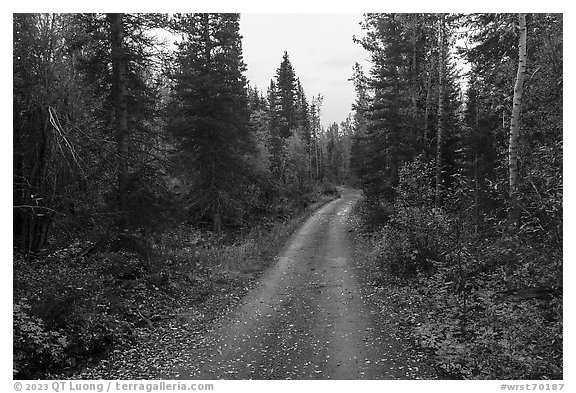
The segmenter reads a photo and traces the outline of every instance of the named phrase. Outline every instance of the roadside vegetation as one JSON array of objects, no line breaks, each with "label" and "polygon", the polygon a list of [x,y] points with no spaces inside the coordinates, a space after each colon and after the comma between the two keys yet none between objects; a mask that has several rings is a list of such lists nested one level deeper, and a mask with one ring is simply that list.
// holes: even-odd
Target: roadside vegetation
[{"label": "roadside vegetation", "polygon": [[[307,196],[306,208],[293,207],[284,218],[262,222],[248,230],[236,233],[219,234],[185,225],[174,228],[153,239],[134,233],[126,233],[116,239],[107,238],[100,243],[87,239],[78,239],[70,245],[60,248],[49,248],[43,253],[30,257],[16,255],[14,271],[14,331],[14,378],[21,379],[67,377],[81,373],[83,368],[90,368],[113,355],[120,359],[131,354],[131,349],[137,346],[152,352],[160,349],[152,341],[166,333],[170,326],[179,331],[174,336],[191,336],[206,331],[210,322],[235,305],[251,287],[263,271],[274,262],[275,258],[294,230],[317,208],[339,195],[334,187],[327,186]],[[115,374],[117,378],[134,379],[140,362],[126,362],[125,374]],[[176,339],[166,344],[174,349],[183,346]]]},{"label": "roadside vegetation", "polygon": [[[358,238],[367,268],[372,270],[374,286],[394,289],[393,301],[401,310],[397,316],[417,344],[429,350],[438,367],[453,378],[478,379],[563,379],[563,149],[562,14],[366,14],[363,25],[368,34],[358,42],[371,54],[371,68],[366,74],[358,65],[355,77],[357,95],[351,163],[358,187],[363,189],[366,201],[360,211],[362,232]],[[466,74],[457,64],[465,62],[469,70]]]},{"label": "roadside vegetation", "polygon": [[432,200],[421,168],[413,166],[402,172],[396,202],[374,215],[374,207],[365,201],[357,207],[356,242],[358,263],[367,273],[368,281],[384,311],[394,310],[391,319],[401,333],[428,354],[427,359],[436,367],[442,379],[563,379],[563,306],[562,283],[562,249],[557,244],[536,242],[530,229],[513,234],[495,233],[490,236],[476,233],[465,218],[452,211],[426,206],[426,200]]}]

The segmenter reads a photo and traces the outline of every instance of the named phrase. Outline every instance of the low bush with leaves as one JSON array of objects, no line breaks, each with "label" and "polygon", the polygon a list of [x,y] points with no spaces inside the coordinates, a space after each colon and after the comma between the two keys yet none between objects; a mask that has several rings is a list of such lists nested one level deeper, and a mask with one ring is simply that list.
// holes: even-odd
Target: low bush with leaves
[{"label": "low bush with leaves", "polygon": [[31,307],[27,302],[27,299],[21,299],[18,303],[14,304],[13,310],[14,322],[14,332],[13,336],[14,348],[14,373],[18,374],[22,369],[31,368],[45,368],[61,364],[64,359],[64,351],[69,344],[65,334],[59,331],[48,331],[42,319],[33,316],[30,311]]},{"label": "low bush with leaves", "polygon": [[562,250],[550,243],[536,243],[533,231],[508,234],[504,232],[477,233],[467,218],[432,207],[433,198],[425,181],[429,167],[417,160],[402,169],[395,203],[391,206],[392,214],[375,229],[372,219],[364,214],[364,231],[359,241],[362,258],[380,269],[379,278],[374,285],[391,286],[398,294],[401,324],[409,327],[413,339],[420,345],[430,350],[439,368],[450,378],[483,379],[562,379]]}]

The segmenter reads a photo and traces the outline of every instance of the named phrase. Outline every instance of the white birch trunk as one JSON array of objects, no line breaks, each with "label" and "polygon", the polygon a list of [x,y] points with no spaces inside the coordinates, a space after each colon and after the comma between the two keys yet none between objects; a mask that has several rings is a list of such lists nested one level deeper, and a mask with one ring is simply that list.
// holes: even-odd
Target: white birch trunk
[{"label": "white birch trunk", "polygon": [[435,203],[438,208],[441,204],[442,196],[442,157],[443,131],[444,89],[445,67],[445,30],[444,15],[441,13],[439,23],[439,62],[438,66],[439,72],[439,82],[438,115],[436,153],[436,178],[435,199]]},{"label": "white birch trunk", "polygon": [[519,55],[518,68],[514,91],[511,121],[510,126],[509,153],[509,175],[510,197],[510,205],[509,218],[512,225],[516,226],[519,222],[519,204],[518,206],[519,192],[518,188],[519,183],[518,148],[518,143],[520,127],[519,123],[520,119],[522,97],[523,95],[527,56],[526,53],[526,45],[527,35],[525,18],[525,14],[519,14],[518,18],[519,22],[520,35],[519,40]]}]

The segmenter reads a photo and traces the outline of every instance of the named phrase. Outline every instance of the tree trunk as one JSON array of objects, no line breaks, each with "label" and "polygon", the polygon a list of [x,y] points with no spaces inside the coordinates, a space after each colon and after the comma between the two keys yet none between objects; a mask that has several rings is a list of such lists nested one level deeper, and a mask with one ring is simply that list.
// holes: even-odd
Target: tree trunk
[{"label": "tree trunk", "polygon": [[222,206],[220,198],[221,196],[218,190],[216,182],[216,158],[214,155],[210,164],[212,172],[210,182],[210,191],[212,195],[212,199],[211,203],[212,209],[212,228],[214,232],[219,233],[222,231]]},{"label": "tree trunk", "polygon": [[429,121],[430,101],[432,82],[432,78],[434,66],[434,58],[431,56],[430,68],[429,68],[427,77],[426,90],[425,108],[424,121],[423,144],[423,150],[426,160],[428,157],[428,141]]},{"label": "tree trunk", "polygon": [[119,213],[118,225],[120,230],[127,229],[129,225],[127,199],[127,167],[126,162],[127,158],[126,145],[126,141],[128,134],[128,116],[126,94],[127,96],[127,64],[124,49],[124,35],[123,20],[124,14],[108,14],[110,26],[110,35],[113,77],[112,90],[114,99],[115,121],[116,125],[115,134],[116,149],[117,157],[116,168],[118,192],[117,197]]},{"label": "tree trunk", "polygon": [[475,235],[479,233],[480,221],[480,208],[479,189],[480,191],[479,184],[479,179],[478,160],[478,156],[479,155],[475,154],[474,161],[474,209]]},{"label": "tree trunk", "polygon": [[412,87],[411,97],[412,105],[412,120],[413,124],[412,133],[413,133],[412,137],[414,142],[418,142],[418,108],[417,104],[418,94],[417,61],[417,46],[419,14],[414,14],[413,17],[412,35],[411,39],[412,49],[412,62],[411,66],[412,78],[411,77]]},{"label": "tree trunk", "polygon": [[[25,196],[25,180],[23,168],[24,152],[22,138],[21,120],[22,112],[18,101],[14,99],[13,110],[13,206],[20,206],[24,204]],[[26,228],[26,217],[21,209],[15,207],[13,214],[13,243],[14,247],[20,250],[26,250],[27,231]]]},{"label": "tree trunk", "polygon": [[438,65],[439,71],[439,82],[438,105],[438,117],[436,149],[436,177],[435,200],[436,207],[440,207],[442,200],[442,158],[443,130],[444,91],[445,61],[445,29],[444,14],[441,13],[439,23],[439,61]]},{"label": "tree trunk", "polygon": [[518,188],[519,182],[518,153],[519,125],[522,99],[526,69],[526,60],[527,62],[526,47],[527,33],[526,29],[525,14],[519,14],[518,18],[519,22],[520,35],[519,40],[519,53],[518,68],[514,91],[512,112],[510,128],[509,153],[509,172],[510,198],[509,221],[515,228],[519,223],[519,192]]}]

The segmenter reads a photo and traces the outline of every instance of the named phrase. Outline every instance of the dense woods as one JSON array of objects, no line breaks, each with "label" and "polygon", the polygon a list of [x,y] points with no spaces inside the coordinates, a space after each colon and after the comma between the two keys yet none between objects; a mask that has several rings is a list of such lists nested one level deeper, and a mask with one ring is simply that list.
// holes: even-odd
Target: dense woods
[{"label": "dense woods", "polygon": [[361,188],[365,198],[359,210],[358,255],[372,266],[373,285],[393,285],[399,296],[402,322],[448,378],[493,379],[562,379],[562,289],[563,19],[557,14],[365,14],[361,25],[367,35],[354,40],[369,53],[371,66],[366,70],[350,58],[350,71],[357,99],[341,123],[321,125],[322,94],[307,95],[287,52],[277,47],[279,65],[265,92],[248,83],[242,54],[241,15],[235,14],[13,14],[13,235],[14,257],[14,375],[20,379],[68,374],[136,341],[138,328],[148,328],[187,301],[202,302],[221,292],[207,314],[221,310],[244,293],[247,282],[255,278],[306,212],[337,195],[336,184]]},{"label": "dense woods", "polygon": [[[434,352],[437,362],[450,376],[470,378],[562,378],[562,70],[562,16],[545,14],[485,14],[479,15],[367,14],[362,25],[368,34],[358,42],[370,53],[372,66],[367,73],[357,65],[354,77],[357,92],[351,162],[358,182],[366,196],[364,217],[369,228],[364,235],[366,257],[377,265],[374,281],[398,284],[407,324],[412,325],[417,341]],[[465,75],[458,71],[457,63],[465,61],[471,68]]]}]

